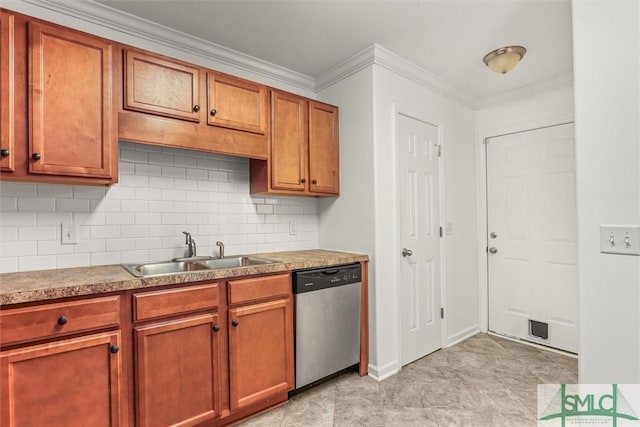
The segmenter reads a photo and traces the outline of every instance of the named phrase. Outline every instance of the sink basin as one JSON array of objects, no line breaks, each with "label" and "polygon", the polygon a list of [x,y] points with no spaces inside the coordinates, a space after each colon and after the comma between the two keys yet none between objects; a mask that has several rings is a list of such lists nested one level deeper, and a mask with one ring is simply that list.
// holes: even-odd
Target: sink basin
[{"label": "sink basin", "polygon": [[277,261],[256,257],[248,256],[232,256],[221,258],[199,257],[188,258],[190,261],[185,261],[186,258],[180,258],[172,261],[160,262],[152,262],[136,264],[121,264],[125,269],[133,275],[137,277],[150,277],[199,271],[260,265],[276,263]]},{"label": "sink basin", "polygon": [[155,263],[131,264],[123,264],[123,267],[132,274],[137,277],[144,277],[174,274],[196,271],[208,270],[209,268],[201,264],[194,262],[157,262]]},{"label": "sink basin", "polygon": [[205,266],[210,269],[218,269],[239,267],[261,265],[275,263],[276,261],[262,258],[247,256],[228,256],[230,257],[216,258],[208,260],[199,261],[197,263]]}]

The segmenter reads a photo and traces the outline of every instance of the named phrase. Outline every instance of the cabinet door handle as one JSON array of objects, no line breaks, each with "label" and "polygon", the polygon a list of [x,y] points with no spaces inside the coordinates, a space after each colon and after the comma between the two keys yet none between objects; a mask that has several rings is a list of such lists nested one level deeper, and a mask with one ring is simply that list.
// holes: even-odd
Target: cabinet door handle
[{"label": "cabinet door handle", "polygon": [[217,332],[220,330],[220,326],[216,324],[213,325],[213,329],[216,333]]},{"label": "cabinet door handle", "polygon": [[5,157],[9,156],[10,155],[10,151],[7,149],[1,149],[0,152],[0,156]]},{"label": "cabinet door handle", "polygon": [[36,161],[41,159],[41,154],[39,153],[33,153],[31,157],[32,157],[33,160],[37,160]]},{"label": "cabinet door handle", "polygon": [[199,112],[200,108],[200,106],[198,105],[194,105],[193,107],[193,111],[195,112]]},{"label": "cabinet door handle", "polygon": [[232,322],[232,326],[235,327],[237,327],[239,325],[239,321],[235,319]]},{"label": "cabinet door handle", "polygon": [[215,108],[210,110],[210,114],[211,116],[215,116],[217,114],[217,110]]},{"label": "cabinet door handle", "polygon": [[313,185],[317,184],[317,180],[315,178],[313,181],[312,179],[312,184],[315,184]]},{"label": "cabinet door handle", "polygon": [[68,318],[66,316],[62,315],[57,320],[57,324],[63,326],[61,325],[65,325],[68,321]]},{"label": "cabinet door handle", "polygon": [[304,184],[305,182],[306,184],[306,179],[305,178],[301,178],[300,181],[300,183]]},{"label": "cabinet door handle", "polygon": [[118,353],[120,349],[118,345],[112,345],[110,348],[110,352],[113,354]]}]

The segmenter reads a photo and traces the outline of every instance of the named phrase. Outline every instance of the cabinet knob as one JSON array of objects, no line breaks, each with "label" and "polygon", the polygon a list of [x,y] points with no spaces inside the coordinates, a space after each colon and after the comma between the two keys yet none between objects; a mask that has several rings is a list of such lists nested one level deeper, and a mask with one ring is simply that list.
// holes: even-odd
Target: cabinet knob
[{"label": "cabinet knob", "polygon": [[32,157],[33,160],[37,160],[36,161],[41,159],[41,154],[39,153],[33,153],[31,157]]},{"label": "cabinet knob", "polygon": [[305,182],[306,184],[306,179],[305,178],[301,178],[300,181],[300,183],[304,184]]},{"label": "cabinet knob", "polygon": [[315,178],[313,181],[312,179],[312,184],[315,184],[313,185],[317,184],[317,180]]},{"label": "cabinet knob", "polygon": [[194,105],[193,107],[193,111],[195,112],[199,112],[200,108],[200,106],[198,105]]},{"label": "cabinet knob", "polygon": [[237,327],[239,325],[239,321],[235,319],[232,322],[232,326],[235,327]]},{"label": "cabinet knob", "polygon": [[217,332],[220,330],[220,326],[216,324],[213,325],[213,329],[216,333]]},{"label": "cabinet knob", "polygon": [[110,352],[114,354],[119,352],[120,349],[118,345],[112,345],[110,348]]},{"label": "cabinet knob", "polygon": [[7,149],[1,149],[0,152],[0,156],[5,157],[9,156],[10,155],[10,151]]},{"label": "cabinet knob", "polygon": [[61,325],[65,325],[68,321],[68,318],[66,316],[62,315],[57,320],[57,324],[63,326]]},{"label": "cabinet knob", "polygon": [[217,110],[215,109],[211,109],[210,111],[210,115],[213,116],[215,116],[217,114]]}]

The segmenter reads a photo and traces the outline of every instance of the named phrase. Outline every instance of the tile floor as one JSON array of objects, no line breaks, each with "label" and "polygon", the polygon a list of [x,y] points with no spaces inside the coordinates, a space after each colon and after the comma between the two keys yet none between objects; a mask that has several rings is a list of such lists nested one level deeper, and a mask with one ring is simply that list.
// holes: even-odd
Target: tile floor
[{"label": "tile floor", "polygon": [[283,406],[239,424],[243,427],[308,426],[390,426],[394,427],[415,426],[471,426],[475,427],[512,426],[536,426],[536,384],[541,383],[577,383],[577,359],[486,334],[480,333],[452,347],[440,350],[406,366],[397,374],[380,382],[367,377],[360,378],[356,373],[347,373],[295,396]]}]

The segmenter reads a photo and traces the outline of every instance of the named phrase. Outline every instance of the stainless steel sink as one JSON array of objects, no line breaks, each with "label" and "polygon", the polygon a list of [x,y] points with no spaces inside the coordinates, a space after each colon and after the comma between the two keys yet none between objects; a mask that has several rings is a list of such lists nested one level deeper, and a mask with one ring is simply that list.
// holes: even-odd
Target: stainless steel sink
[{"label": "stainless steel sink", "polygon": [[177,259],[172,261],[160,262],[153,262],[133,264],[121,264],[125,269],[133,275],[137,277],[153,277],[165,275],[185,273],[189,272],[241,267],[269,264],[278,262],[267,259],[250,256],[231,256],[221,258],[199,257],[193,257],[186,261],[183,259]]},{"label": "stainless steel sink", "polygon": [[137,277],[144,277],[157,276],[182,273],[196,271],[208,270],[209,268],[201,264],[194,262],[175,262],[172,261],[168,262],[158,262],[135,264],[122,264],[123,267],[132,274]]},{"label": "stainless steel sink", "polygon": [[212,269],[218,269],[239,267],[261,265],[276,263],[278,261],[275,261],[263,258],[247,256],[228,256],[230,257],[208,259],[210,260],[197,261],[198,263]]}]

